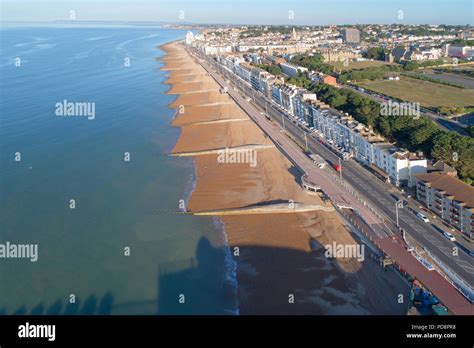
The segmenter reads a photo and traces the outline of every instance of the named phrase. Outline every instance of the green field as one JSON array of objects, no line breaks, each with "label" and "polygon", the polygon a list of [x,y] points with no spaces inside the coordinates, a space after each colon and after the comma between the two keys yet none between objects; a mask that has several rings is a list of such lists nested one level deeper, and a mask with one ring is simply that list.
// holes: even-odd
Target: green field
[{"label": "green field", "polygon": [[386,62],[378,61],[363,61],[359,62],[355,61],[348,61],[348,66],[344,66],[342,62],[332,62],[328,64],[330,64],[336,68],[336,69],[344,71],[362,69],[370,67],[376,67],[388,64],[391,64]]},{"label": "green field", "polygon": [[364,88],[403,100],[414,102],[418,102],[422,105],[428,107],[437,107],[442,106],[457,107],[474,106],[474,89],[463,89],[407,77],[402,76],[400,81],[392,81],[386,80],[358,83],[358,85]]}]

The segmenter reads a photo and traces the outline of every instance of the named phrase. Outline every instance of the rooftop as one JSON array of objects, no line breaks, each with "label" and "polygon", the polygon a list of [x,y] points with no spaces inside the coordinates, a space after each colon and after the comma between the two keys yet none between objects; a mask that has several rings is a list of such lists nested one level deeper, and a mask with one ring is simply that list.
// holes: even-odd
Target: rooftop
[{"label": "rooftop", "polygon": [[408,151],[398,151],[394,154],[394,158],[402,160],[403,159],[407,159],[412,161],[417,160],[423,160],[425,159],[422,154],[423,153],[418,154]]},{"label": "rooftop", "polygon": [[471,186],[465,183],[460,180],[448,175],[437,172],[433,172],[435,173],[421,174],[416,175],[418,180],[420,180],[426,183],[430,183],[431,187],[439,191],[444,191],[447,195],[452,196],[455,201],[466,203],[466,207],[470,208],[474,208],[474,187]]},{"label": "rooftop", "polygon": [[441,171],[446,173],[450,172],[452,173],[457,172],[454,168],[448,165],[442,161],[436,161],[436,162],[432,164],[431,168],[435,170]]}]

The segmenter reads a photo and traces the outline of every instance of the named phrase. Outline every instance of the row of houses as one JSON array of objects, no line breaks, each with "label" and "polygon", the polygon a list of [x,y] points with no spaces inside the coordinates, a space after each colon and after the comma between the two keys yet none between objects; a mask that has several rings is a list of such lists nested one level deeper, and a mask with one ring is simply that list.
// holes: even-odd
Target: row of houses
[{"label": "row of houses", "polygon": [[342,153],[354,158],[361,163],[369,167],[382,178],[398,187],[403,186],[414,187],[416,183],[416,174],[426,173],[427,161],[422,154],[416,154],[398,148],[373,132],[369,128],[353,119],[351,116],[340,113],[328,108],[325,104],[318,101],[316,95],[303,88],[288,84],[259,68],[248,65],[240,58],[231,56],[221,57],[216,59],[241,78],[251,84],[254,89],[263,93],[288,114],[321,133],[327,142],[340,149]]},{"label": "row of houses", "polygon": [[416,193],[418,200],[444,220],[464,233],[472,237],[474,230],[474,189],[456,178],[456,173],[433,167],[428,167],[428,162],[422,153],[414,153],[398,148],[376,133],[369,127],[355,120],[349,115],[331,109],[325,104],[317,100],[316,95],[303,88],[288,84],[263,70],[246,64],[240,57],[218,57],[218,61],[250,84],[256,90],[261,92],[291,116],[298,119],[321,134],[326,142],[339,149],[342,154],[353,158],[373,171],[376,175],[398,187],[405,186],[416,189]]},{"label": "row of houses", "polygon": [[416,185],[416,174],[427,173],[427,160],[421,152],[417,154],[398,148],[392,143],[388,142],[381,136],[373,132],[371,128],[355,120],[349,115],[339,113],[329,109],[324,109],[318,112],[313,112],[313,117],[314,128],[322,134],[327,142],[329,142],[343,153],[353,158],[362,164],[370,168],[376,175],[398,187],[402,186],[413,187]]}]

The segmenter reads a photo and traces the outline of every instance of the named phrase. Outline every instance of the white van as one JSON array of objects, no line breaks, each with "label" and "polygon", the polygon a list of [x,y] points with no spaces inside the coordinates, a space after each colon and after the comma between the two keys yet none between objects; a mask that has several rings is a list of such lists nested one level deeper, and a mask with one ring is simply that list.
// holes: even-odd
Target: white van
[{"label": "white van", "polygon": [[429,223],[429,219],[423,214],[418,212],[416,215],[419,219],[426,223]]}]

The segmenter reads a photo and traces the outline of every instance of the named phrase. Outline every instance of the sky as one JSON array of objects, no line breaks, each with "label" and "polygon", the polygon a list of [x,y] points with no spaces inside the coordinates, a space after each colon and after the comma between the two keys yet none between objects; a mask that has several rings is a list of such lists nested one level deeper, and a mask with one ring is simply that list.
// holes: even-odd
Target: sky
[{"label": "sky", "polygon": [[75,20],[179,22],[237,24],[265,24],[306,25],[386,23],[425,24],[474,24],[474,0],[0,0],[1,12],[1,21],[38,21],[69,20],[73,13]]}]

